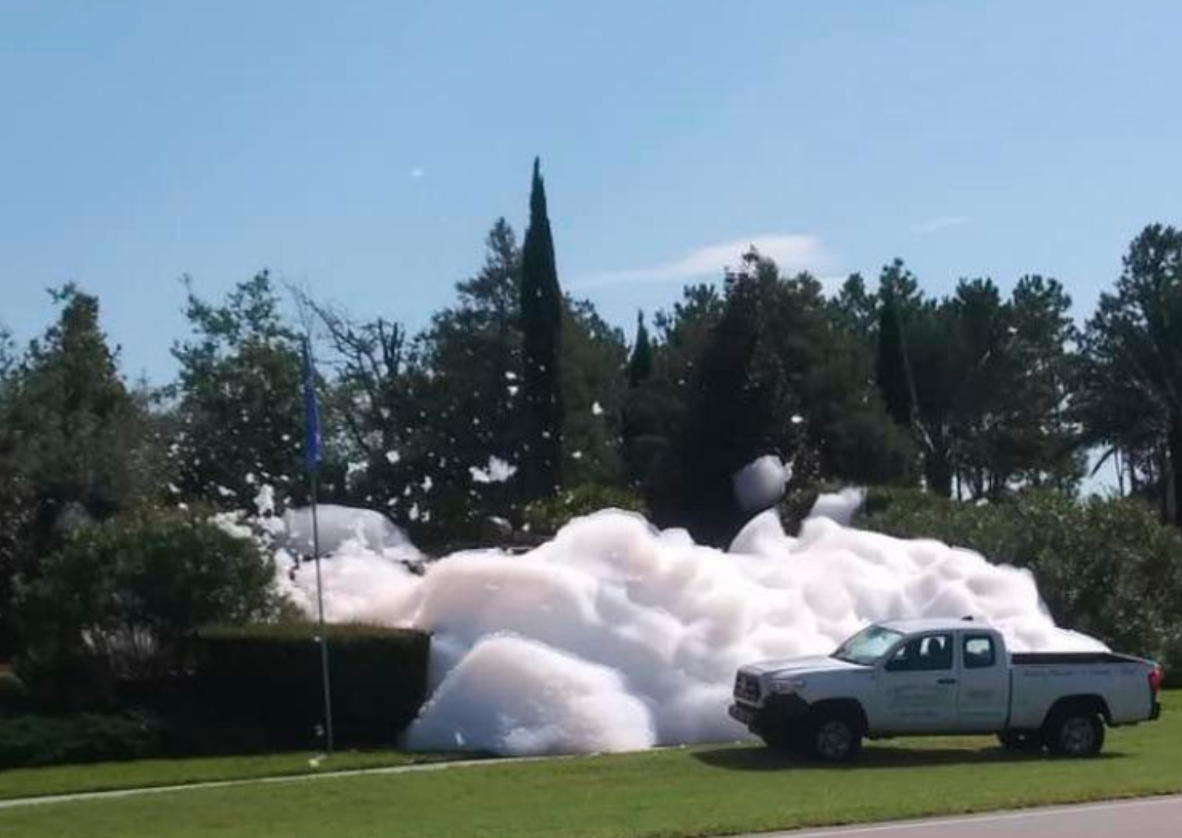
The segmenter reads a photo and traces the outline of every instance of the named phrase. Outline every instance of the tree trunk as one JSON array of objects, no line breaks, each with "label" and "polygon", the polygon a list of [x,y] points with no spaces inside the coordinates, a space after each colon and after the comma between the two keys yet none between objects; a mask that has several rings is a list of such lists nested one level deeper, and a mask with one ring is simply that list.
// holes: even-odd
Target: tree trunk
[{"label": "tree trunk", "polygon": [[925,458],[924,468],[928,491],[941,497],[948,498],[953,495],[953,471],[946,453],[942,452],[931,451]]},{"label": "tree trunk", "polygon": [[1163,477],[1166,521],[1182,528],[1182,520],[1179,515],[1179,499],[1182,499],[1182,416],[1177,416],[1172,420],[1167,442],[1167,456],[1165,460]]}]

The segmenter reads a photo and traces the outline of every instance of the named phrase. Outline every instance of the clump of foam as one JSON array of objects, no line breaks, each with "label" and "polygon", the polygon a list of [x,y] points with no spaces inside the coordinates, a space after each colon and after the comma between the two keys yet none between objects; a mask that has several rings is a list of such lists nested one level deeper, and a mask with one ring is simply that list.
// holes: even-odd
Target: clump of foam
[{"label": "clump of foam", "polygon": [[[329,504],[317,504],[317,518],[319,549],[322,556],[340,552],[350,542],[358,549],[405,559],[418,559],[420,555],[404,532],[384,515],[376,511]],[[313,553],[313,525],[310,507],[296,507],[288,510],[283,516],[283,527],[278,539],[282,546],[292,552],[311,557]]]},{"label": "clump of foam", "polygon": [[[901,617],[976,617],[999,626],[1015,650],[1103,649],[1099,641],[1054,627],[1028,571],[993,565],[975,553],[928,540],[902,540],[845,526],[857,504],[855,496],[823,496],[795,539],[785,533],[774,510],[754,517],[725,552],[696,544],[683,529],[659,531],[637,514],[608,509],[569,523],[551,541],[522,556],[491,550],[460,552],[437,560],[422,577],[356,539],[346,539],[323,566],[325,607],[330,618],[419,627],[432,633],[431,697],[407,736],[416,748],[486,750],[502,754],[577,753],[739,738],[747,733],[725,716],[735,668],[754,661],[828,652],[868,622]],[[305,564],[281,583],[304,608],[314,603],[314,574]]]},{"label": "clump of foam", "polygon": [[736,502],[741,510],[748,513],[761,511],[775,505],[784,494],[785,488],[792,475],[791,467],[785,464],[775,455],[765,455],[754,460],[735,473],[732,480]]}]

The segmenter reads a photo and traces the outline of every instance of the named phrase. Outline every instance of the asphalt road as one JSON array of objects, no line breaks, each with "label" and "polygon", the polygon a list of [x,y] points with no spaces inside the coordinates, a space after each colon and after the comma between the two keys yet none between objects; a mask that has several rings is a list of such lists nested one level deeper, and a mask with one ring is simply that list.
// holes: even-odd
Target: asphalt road
[{"label": "asphalt road", "polygon": [[766,833],[739,838],[890,838],[1107,838],[1111,836],[1127,836],[1131,838],[1179,838],[1182,834],[1182,796],[1173,796],[1062,807],[1043,808],[964,817],[888,823],[844,828]]}]

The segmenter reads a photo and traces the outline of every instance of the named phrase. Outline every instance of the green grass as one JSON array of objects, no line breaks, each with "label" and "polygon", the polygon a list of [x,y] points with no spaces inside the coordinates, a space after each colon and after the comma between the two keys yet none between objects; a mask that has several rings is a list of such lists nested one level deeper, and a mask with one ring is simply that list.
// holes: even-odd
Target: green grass
[{"label": "green grass", "polygon": [[696,836],[957,813],[1182,791],[1182,694],[1168,694],[1163,720],[1136,728],[1111,731],[1104,756],[1089,761],[1060,760],[1004,752],[984,738],[901,740],[869,744],[860,763],[837,769],[787,760],[752,745],[730,745],[465,768],[396,775],[370,775],[300,783],[170,792],[134,798],[54,804],[0,810],[0,836],[18,838],[187,838],[216,835],[220,838],[445,838],[551,838],[623,838]]},{"label": "green grass", "polygon": [[0,771],[0,800],[57,794],[188,784],[201,782],[312,774],[333,771],[371,768],[439,761],[464,755],[416,754],[389,750],[340,752],[313,765],[316,754],[312,752],[181,759],[158,759],[17,769]]}]

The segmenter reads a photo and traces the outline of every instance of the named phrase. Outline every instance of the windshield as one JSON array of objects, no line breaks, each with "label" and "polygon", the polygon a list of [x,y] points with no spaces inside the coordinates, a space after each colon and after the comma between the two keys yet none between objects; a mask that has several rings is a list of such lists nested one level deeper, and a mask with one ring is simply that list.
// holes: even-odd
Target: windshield
[{"label": "windshield", "polygon": [[903,637],[902,633],[880,626],[872,625],[848,639],[833,653],[831,657],[844,661],[862,665],[871,665],[886,653],[894,643]]}]

